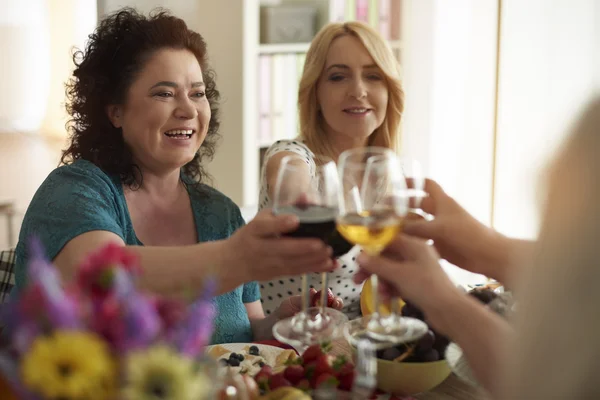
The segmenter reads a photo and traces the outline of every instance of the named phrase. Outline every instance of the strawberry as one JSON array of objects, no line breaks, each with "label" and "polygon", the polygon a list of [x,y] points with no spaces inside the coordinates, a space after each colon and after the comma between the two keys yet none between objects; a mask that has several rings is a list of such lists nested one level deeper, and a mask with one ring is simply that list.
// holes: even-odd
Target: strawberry
[{"label": "strawberry", "polygon": [[350,372],[343,374],[339,374],[338,373],[337,378],[339,382],[338,388],[341,390],[347,391],[351,391],[354,383],[355,376],[356,374],[354,370],[351,370]]},{"label": "strawberry", "polygon": [[316,368],[316,361],[311,361],[310,363],[306,363],[304,366],[304,374],[306,379],[311,380],[316,376],[315,372]]},{"label": "strawberry", "polygon": [[305,365],[315,360],[320,356],[328,352],[331,347],[331,343],[323,343],[321,344],[315,344],[310,346],[306,349],[302,355],[302,359],[304,364]]},{"label": "strawberry", "polygon": [[355,366],[350,363],[345,363],[345,364],[338,366],[334,366],[334,369],[336,376],[342,376],[354,372],[354,367]]},{"label": "strawberry", "polygon": [[329,362],[329,359],[327,355],[323,354],[316,359],[314,374],[318,376],[328,373],[333,373],[333,370]]},{"label": "strawberry", "polygon": [[[312,295],[311,302],[311,306],[314,307],[320,307],[321,305],[321,300],[322,290],[319,290]],[[335,297],[333,293],[329,287],[327,290],[327,307],[333,307],[334,301],[335,301]]]},{"label": "strawberry", "polygon": [[333,364],[334,373],[339,382],[338,388],[341,390],[350,391],[354,382],[355,372],[353,364],[347,361],[346,357],[342,356],[338,356]]},{"label": "strawberry", "polygon": [[299,382],[304,379],[304,375],[305,371],[303,366],[299,365],[289,365],[283,372],[284,376],[292,385],[296,385]]},{"label": "strawberry", "polygon": [[297,388],[303,391],[307,392],[312,388],[308,379],[303,379],[296,384],[296,388]]},{"label": "strawberry", "polygon": [[338,379],[336,377],[329,373],[326,373],[319,375],[315,382],[314,388],[318,388],[327,385],[334,387],[337,387],[338,383]]},{"label": "strawberry", "polygon": [[258,385],[260,389],[265,390],[269,389],[268,388],[269,381],[272,375],[272,369],[270,366],[266,365],[261,368],[261,369],[254,377],[254,379]]},{"label": "strawberry", "polygon": [[283,373],[277,373],[279,374],[272,375],[269,381],[269,389],[272,391],[282,387],[292,386],[292,384],[285,378]]}]

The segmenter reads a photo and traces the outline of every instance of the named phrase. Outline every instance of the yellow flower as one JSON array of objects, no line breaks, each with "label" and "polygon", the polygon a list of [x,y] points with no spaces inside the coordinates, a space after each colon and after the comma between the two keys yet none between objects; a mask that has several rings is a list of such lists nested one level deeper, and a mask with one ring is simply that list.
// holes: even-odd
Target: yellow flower
[{"label": "yellow flower", "polygon": [[196,373],[196,369],[192,360],[184,357],[168,347],[161,345],[142,351],[138,351],[129,355],[126,362],[126,384],[122,392],[124,400],[196,400],[204,398],[205,393],[209,390],[211,384],[206,377]]},{"label": "yellow flower", "polygon": [[72,331],[60,331],[48,336],[41,336],[36,339],[22,360],[20,370],[23,383],[31,390],[45,398],[54,399],[58,398],[67,399],[107,400],[115,398],[116,369],[107,345],[102,339],[91,333]]}]

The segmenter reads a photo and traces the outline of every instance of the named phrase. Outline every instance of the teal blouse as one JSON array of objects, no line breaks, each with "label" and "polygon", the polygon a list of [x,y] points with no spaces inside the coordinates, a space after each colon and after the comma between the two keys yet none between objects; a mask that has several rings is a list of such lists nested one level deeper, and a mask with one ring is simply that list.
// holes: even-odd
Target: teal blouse
[{"label": "teal blouse", "polygon": [[[84,160],[79,160],[70,165],[60,167],[51,172],[35,194],[25,215],[16,249],[16,285],[14,291],[18,292],[26,283],[26,241],[33,233],[39,237],[49,258],[53,259],[69,241],[79,235],[89,231],[100,230],[110,231],[120,236],[127,245],[143,245],[136,236],[128,210],[121,182],[118,176],[110,176],[94,164]],[[190,188],[188,191],[191,201],[199,242],[212,241],[229,238],[236,229],[245,224],[237,205],[225,195],[206,185],[201,184],[198,191]],[[260,300],[259,285],[255,282],[251,282],[214,298],[217,313],[213,343],[252,342],[252,333],[250,323],[244,304]],[[191,183],[185,176],[184,181]]]}]

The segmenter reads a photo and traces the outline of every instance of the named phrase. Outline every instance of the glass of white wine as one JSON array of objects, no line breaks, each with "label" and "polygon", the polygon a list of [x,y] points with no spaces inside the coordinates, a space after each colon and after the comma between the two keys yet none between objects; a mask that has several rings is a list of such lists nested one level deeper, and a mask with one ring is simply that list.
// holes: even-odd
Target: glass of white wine
[{"label": "glass of white wine", "polygon": [[[400,160],[392,150],[380,147],[365,147],[346,151],[340,155],[338,167],[340,178],[340,211],[337,221],[337,229],[349,242],[361,246],[362,250],[372,256],[377,256],[401,231],[403,218],[407,215],[409,208],[409,198],[406,179],[402,171]],[[351,343],[363,338],[370,338],[378,348],[382,348],[417,339],[428,331],[426,324],[416,319],[401,317],[398,310],[394,308],[389,316],[380,315],[378,276],[372,275],[371,280],[374,314],[350,322],[347,326],[346,336]]]}]

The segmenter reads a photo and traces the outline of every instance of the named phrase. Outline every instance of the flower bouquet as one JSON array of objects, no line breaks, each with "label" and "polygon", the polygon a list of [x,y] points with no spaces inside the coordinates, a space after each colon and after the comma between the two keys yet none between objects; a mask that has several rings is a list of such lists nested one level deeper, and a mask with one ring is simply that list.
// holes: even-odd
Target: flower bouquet
[{"label": "flower bouquet", "polygon": [[211,339],[215,312],[212,301],[215,290],[215,281],[207,278],[203,292],[190,306],[181,302],[143,293],[135,286],[141,272],[135,256],[121,246],[110,243],[88,256],[79,267],[72,284],[64,286],[57,271],[44,254],[41,243],[34,239],[29,247],[28,285],[13,299],[3,307],[1,317],[5,327],[3,334],[11,346],[0,353],[0,378],[10,386],[15,398],[37,400],[199,400],[212,398],[216,367],[204,354],[204,349]]}]

